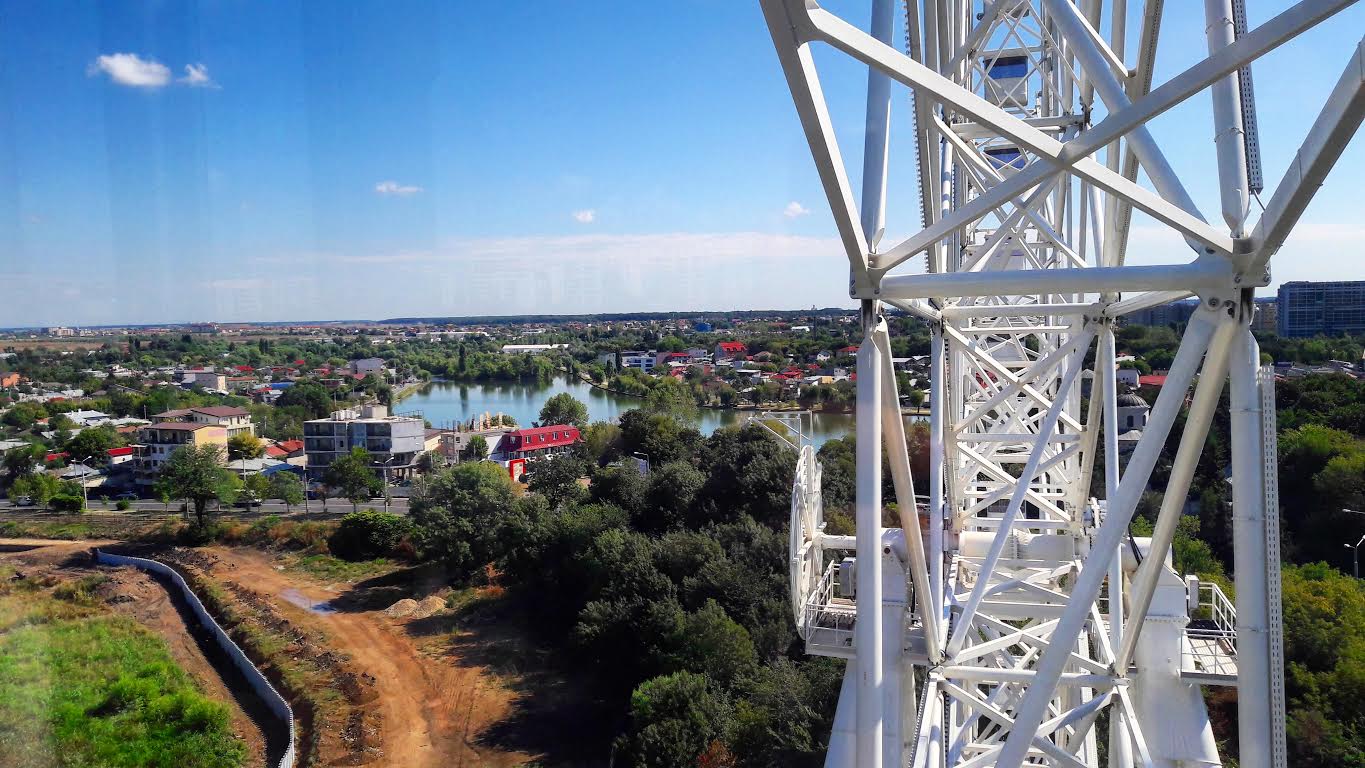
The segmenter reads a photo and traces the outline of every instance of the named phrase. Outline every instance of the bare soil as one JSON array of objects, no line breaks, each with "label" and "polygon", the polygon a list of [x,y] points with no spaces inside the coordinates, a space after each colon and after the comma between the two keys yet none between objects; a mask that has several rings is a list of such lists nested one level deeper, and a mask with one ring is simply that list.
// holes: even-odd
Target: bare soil
[{"label": "bare soil", "polygon": [[[442,636],[411,632],[408,625],[431,618],[389,617],[384,610],[401,598],[428,596],[412,594],[410,584],[355,586],[344,584],[327,584],[285,568],[283,559],[259,549],[223,547],[195,549],[188,565],[218,583],[238,599],[285,622],[299,639],[294,653],[315,653],[322,648],[336,656],[338,685],[347,699],[340,722],[315,722],[315,749],[309,764],[422,767],[515,766],[531,760],[535,756],[489,744],[482,736],[510,716],[518,695],[506,679],[487,666],[450,651]],[[310,638],[318,639],[316,647],[309,648]]]}]

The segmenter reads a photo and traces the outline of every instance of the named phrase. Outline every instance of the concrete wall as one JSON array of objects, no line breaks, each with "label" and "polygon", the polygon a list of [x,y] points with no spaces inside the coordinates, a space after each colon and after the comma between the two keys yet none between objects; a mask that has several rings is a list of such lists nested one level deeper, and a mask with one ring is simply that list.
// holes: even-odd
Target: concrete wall
[{"label": "concrete wall", "polygon": [[291,708],[263,674],[219,625],[188,585],[181,574],[169,566],[154,560],[113,554],[96,549],[96,560],[103,564],[119,566],[128,565],[167,576],[181,591],[185,599],[203,626],[208,629],[222,649],[242,673],[249,683],[276,716],[287,725],[289,733],[288,747],[278,764],[278,768],[294,768],[296,756],[296,739],[294,717]]}]

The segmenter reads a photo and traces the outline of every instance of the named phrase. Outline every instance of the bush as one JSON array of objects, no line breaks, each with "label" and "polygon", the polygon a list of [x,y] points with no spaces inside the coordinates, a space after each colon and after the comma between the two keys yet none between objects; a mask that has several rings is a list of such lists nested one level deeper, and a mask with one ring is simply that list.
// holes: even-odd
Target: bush
[{"label": "bush", "polygon": [[390,555],[403,538],[411,531],[411,525],[407,519],[393,514],[371,510],[365,510],[345,515],[328,542],[331,552],[338,557],[349,560],[365,560]]},{"label": "bush", "polygon": [[49,505],[53,510],[61,512],[80,513],[84,508],[84,501],[82,497],[78,495],[64,494],[59,494],[49,499]]},{"label": "bush", "polygon": [[117,510],[121,511],[125,511],[131,508],[131,502],[126,499],[119,499],[115,505]]}]

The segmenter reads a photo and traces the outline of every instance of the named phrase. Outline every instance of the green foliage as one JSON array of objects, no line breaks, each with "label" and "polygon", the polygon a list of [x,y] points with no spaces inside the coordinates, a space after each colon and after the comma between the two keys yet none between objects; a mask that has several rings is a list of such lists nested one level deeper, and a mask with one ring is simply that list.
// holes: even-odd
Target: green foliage
[{"label": "green foliage", "polygon": [[3,465],[6,478],[12,481],[36,470],[41,464],[44,454],[42,447],[31,445],[12,448],[4,453]]},{"label": "green foliage", "polygon": [[1295,765],[1365,766],[1365,590],[1360,582],[1321,563],[1285,568],[1282,573],[1286,662],[1285,679],[1290,715],[1288,723],[1289,763]]},{"label": "green foliage", "polygon": [[223,468],[224,454],[220,446],[208,444],[200,446],[182,446],[173,451],[162,467],[160,481],[164,489],[172,498],[181,499],[193,504],[197,522],[202,527],[207,521],[207,507],[209,502],[215,500],[230,504],[234,499],[240,482],[237,477]]},{"label": "green foliage", "polygon": [[57,494],[60,489],[61,483],[55,476],[42,472],[32,472],[19,477],[11,485],[8,492],[9,498],[15,500],[22,496],[31,496],[36,506],[45,506],[53,496]]},{"label": "green foliage", "polygon": [[50,597],[31,594],[0,595],[0,729],[5,747],[3,764],[17,768],[46,768],[57,755],[61,765],[130,768],[145,766],[175,766],[179,768],[231,768],[245,764],[246,747],[233,736],[227,707],[198,693],[190,677],[174,663],[164,642],[131,620],[103,613],[78,597],[89,588],[79,585],[66,591],[75,604],[59,608]]},{"label": "green foliage", "polygon": [[287,509],[292,512],[292,506],[305,502],[305,490],[302,482],[299,477],[291,472],[279,471],[270,475],[268,488],[264,498],[273,498],[278,499],[287,505]]},{"label": "green foliage", "polygon": [[543,495],[553,507],[581,500],[588,495],[587,490],[579,483],[579,479],[587,474],[588,468],[583,460],[572,454],[561,454],[550,458],[534,462],[531,466],[528,477],[528,490]]},{"label": "green foliage", "polygon": [[281,408],[299,407],[309,419],[326,417],[335,407],[331,394],[323,385],[313,382],[299,382],[285,389],[275,403],[276,407]]},{"label": "green foliage", "polygon": [[583,447],[589,459],[600,465],[617,460],[621,455],[621,428],[615,423],[598,421],[590,424],[582,430]]},{"label": "green foliage", "polygon": [[55,511],[69,513],[80,513],[85,507],[84,497],[78,494],[62,493],[58,493],[50,498],[48,502],[49,506]]},{"label": "green foliage", "polygon": [[121,446],[126,443],[111,425],[104,425],[99,427],[85,428],[66,443],[65,450],[70,453],[74,461],[84,460],[88,466],[102,466],[108,462],[107,450]]},{"label": "green foliage", "polygon": [[711,692],[703,676],[687,672],[679,672],[645,681],[630,696],[630,729],[620,742],[620,754],[629,765],[654,768],[692,768],[698,764],[698,758],[720,734],[726,708],[724,700]]},{"label": "green foliage", "polygon": [[131,508],[132,505],[130,501],[126,499],[119,499],[115,506],[117,510],[121,511],[125,511]]},{"label": "green foliage", "polygon": [[588,411],[586,406],[568,393],[564,392],[554,395],[547,400],[540,411],[538,420],[541,426],[562,425],[570,425],[583,428],[588,422]]},{"label": "green foliage", "polygon": [[345,515],[328,541],[330,551],[341,559],[356,561],[389,556],[403,538],[411,533],[411,524],[405,517],[373,510],[365,510]]},{"label": "green foliage", "polygon": [[480,461],[488,456],[489,448],[486,439],[481,435],[473,435],[462,451],[462,459]]},{"label": "green foliage", "polygon": [[483,565],[500,558],[510,541],[500,538],[502,527],[515,523],[511,515],[514,496],[512,483],[505,469],[491,462],[471,462],[453,466],[425,478],[418,483],[410,503],[410,515],[417,529],[417,543],[422,556],[445,561],[457,576],[465,578]]},{"label": "green foliage", "polygon": [[693,514],[698,496],[707,481],[707,476],[687,462],[678,460],[664,464],[651,472],[648,479],[648,487],[642,512],[634,522],[636,528],[645,531],[661,531],[679,527],[697,519]]},{"label": "green foliage", "polygon": [[385,490],[382,482],[372,466],[371,456],[363,447],[353,447],[350,453],[334,460],[327,467],[323,476],[323,483],[353,503],[353,512],[358,508],[359,503],[368,501]]},{"label": "green foliage", "polygon": [[243,459],[254,459],[262,457],[265,453],[265,447],[262,441],[251,434],[244,432],[229,438],[228,443],[228,456],[230,460]]}]

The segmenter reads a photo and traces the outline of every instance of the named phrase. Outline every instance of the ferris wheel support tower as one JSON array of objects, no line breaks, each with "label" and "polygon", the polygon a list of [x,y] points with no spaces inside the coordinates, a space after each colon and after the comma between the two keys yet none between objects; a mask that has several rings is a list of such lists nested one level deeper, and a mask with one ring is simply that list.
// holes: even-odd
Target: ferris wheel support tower
[{"label": "ferris wheel support tower", "polygon": [[[1285,766],[1273,379],[1250,331],[1253,289],[1270,283],[1268,266],[1365,116],[1365,41],[1355,47],[1335,88],[1255,224],[1249,222],[1250,197],[1262,188],[1250,63],[1353,4],[1353,0],[1302,0],[1250,30],[1242,0],[1203,0],[1208,56],[1155,88],[1152,81],[1164,2],[1144,0],[1132,36],[1127,0],[903,0],[872,0],[868,32],[805,0],[759,0],[848,260],[851,296],[860,301],[864,337],[857,354],[856,536],[832,536],[823,531],[819,463],[811,446],[802,447],[793,492],[791,577],[795,618],[808,652],[849,659],[827,760],[828,766],[1101,766],[1137,766],[1220,765],[1200,686],[1233,684],[1239,688],[1239,760],[1249,768]],[[1230,388],[1236,600],[1172,568],[1171,544],[1226,382]],[[1156,403],[1118,399],[1114,324],[1128,314],[1189,297],[1199,299]],[[928,485],[916,494],[893,367],[887,306],[926,320],[932,333]],[[1207,90],[1220,193],[1222,225],[1207,222],[1146,124]],[[822,44],[868,67],[861,190],[856,204],[811,49]],[[897,168],[888,137],[898,128],[912,132],[921,216],[914,235],[887,244],[886,178]],[[1134,210],[1176,232],[1194,253],[1189,261],[1139,266],[1125,263]],[[1188,408],[1151,537],[1133,537],[1129,523],[1187,400]],[[882,459],[892,476],[899,527],[883,528]],[[896,83],[913,95],[903,118],[894,107]],[[1103,492],[1091,495],[1091,475],[1102,467]],[[905,45],[894,45],[900,15]]]}]

